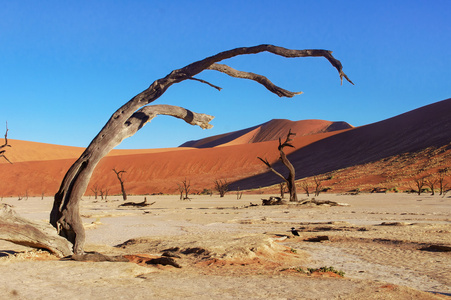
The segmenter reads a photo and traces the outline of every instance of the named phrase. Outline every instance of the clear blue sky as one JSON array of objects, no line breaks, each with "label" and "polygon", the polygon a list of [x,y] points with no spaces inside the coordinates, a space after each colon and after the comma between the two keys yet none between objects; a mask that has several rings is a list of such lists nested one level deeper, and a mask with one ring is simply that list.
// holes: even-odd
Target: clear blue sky
[{"label": "clear blue sky", "polygon": [[224,88],[221,92],[194,81],[184,82],[171,87],[155,104],[172,104],[216,116],[211,130],[203,130],[170,117],[158,117],[134,136],[124,141],[119,148],[156,148],[177,146],[188,140],[196,139],[257,125],[273,118],[345,121],[355,126],[363,125],[382,120],[419,107],[451,97],[451,1],[361,1],[249,1],[125,1],[0,1],[0,134],[4,129],[4,121],[9,121],[9,138],[75,146],[87,146],[115,110],[154,81],[192,62],[231,48],[267,43],[295,49],[315,48],[332,50],[356,85],[341,84],[336,70],[323,58],[306,58],[288,59],[267,54],[238,57],[225,62],[238,69],[262,74],[286,89],[305,92],[291,99],[277,97],[258,84],[251,81],[236,79],[211,71],[202,72],[198,77]]}]

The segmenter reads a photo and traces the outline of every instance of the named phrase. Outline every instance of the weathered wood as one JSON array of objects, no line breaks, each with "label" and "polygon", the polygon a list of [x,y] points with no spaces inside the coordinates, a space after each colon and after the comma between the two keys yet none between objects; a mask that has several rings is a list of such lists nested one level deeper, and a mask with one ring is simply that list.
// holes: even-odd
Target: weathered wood
[{"label": "weathered wood", "polygon": [[218,89],[220,88],[200,79],[194,78],[199,73],[208,69],[219,71],[234,77],[250,79],[262,84],[272,92],[282,97],[292,97],[298,93],[289,92],[276,86],[263,76],[256,74],[238,71],[216,64],[217,62],[240,55],[255,54],[262,52],[266,52],[285,57],[324,57],[336,68],[342,81],[343,77],[352,83],[343,71],[341,63],[332,56],[332,52],[327,50],[295,50],[269,45],[257,45],[259,46],[237,48],[222,52],[173,71],[165,77],[155,81],[145,90],[134,97],[116,111],[82,154],[67,172],[54,199],[54,204],[50,217],[50,223],[56,228],[58,233],[74,244],[74,252],[78,255],[83,254],[85,235],[79,212],[79,202],[86,189],[94,169],[100,160],[124,139],[133,135],[159,113],[183,119],[188,123],[205,128],[212,127],[209,123],[213,117],[205,114],[197,114],[183,108],[171,106],[146,106],[159,98],[171,85],[187,80],[194,80],[205,83]]},{"label": "weathered wood", "polygon": [[283,205],[287,203],[282,199],[283,198],[271,196],[269,199],[260,199],[262,200],[262,204],[263,206],[274,205]]},{"label": "weathered wood", "polygon": [[56,256],[61,257],[67,256],[72,254],[72,245],[64,238],[58,235],[50,224],[43,223],[41,224],[32,222],[21,217],[12,209],[12,207],[6,204],[2,204],[0,211],[0,239],[8,241],[17,244],[30,247],[42,249],[46,249],[55,254]]}]

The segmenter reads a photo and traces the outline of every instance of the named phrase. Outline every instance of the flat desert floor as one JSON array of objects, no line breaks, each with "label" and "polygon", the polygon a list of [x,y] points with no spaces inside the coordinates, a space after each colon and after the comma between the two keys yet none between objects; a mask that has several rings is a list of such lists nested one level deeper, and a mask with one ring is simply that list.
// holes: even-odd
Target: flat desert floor
[{"label": "flat desert floor", "polygon": [[[111,256],[124,257],[133,262],[80,262],[60,259],[43,252],[0,240],[0,299],[296,299],[445,299],[451,296],[451,197],[405,194],[378,194],[344,195],[322,194],[316,199],[335,201],[343,206],[301,205],[261,206],[261,199],[268,195],[243,195],[239,201],[231,192],[226,197],[193,195],[190,201],[182,201],[176,196],[146,196],[148,202],[154,205],[139,208],[118,206],[124,203],[119,196],[110,196],[108,201],[86,197],[81,202],[81,212],[86,228],[87,238],[86,251],[94,251]],[[53,199],[39,197],[20,201],[16,198],[5,198],[0,202],[12,205],[19,215],[37,222],[48,222]],[[343,278],[332,272],[308,272],[308,268],[319,268],[326,266],[345,273]],[[144,196],[132,196],[126,201],[141,202]],[[299,236],[292,235],[290,227],[295,227],[299,232]]]}]

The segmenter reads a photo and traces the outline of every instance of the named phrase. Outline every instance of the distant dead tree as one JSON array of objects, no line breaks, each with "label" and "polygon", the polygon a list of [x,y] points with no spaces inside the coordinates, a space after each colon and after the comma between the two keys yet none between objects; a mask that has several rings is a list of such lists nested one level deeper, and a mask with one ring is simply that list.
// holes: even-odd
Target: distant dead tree
[{"label": "distant dead tree", "polygon": [[286,185],[285,182],[281,182],[283,183],[279,183],[280,195],[281,199],[284,199],[285,189]]},{"label": "distant dead tree", "polygon": [[443,168],[438,170],[438,180],[440,195],[444,195],[445,191],[447,190],[448,184],[449,183],[445,182],[445,178],[448,176],[450,169],[448,168]]},{"label": "distant dead tree", "polygon": [[105,189],[100,189],[99,191],[101,199],[102,200],[107,200],[108,195],[109,191],[109,189],[107,188],[103,188]]},{"label": "distant dead tree", "polygon": [[123,175],[123,174],[127,172],[124,170],[118,171],[114,168],[111,170],[113,170],[117,177],[120,183],[121,189],[122,194],[124,202],[126,199],[127,201],[127,196],[124,184]]},{"label": "distant dead tree", "polygon": [[239,190],[241,189],[238,187],[237,192],[237,200],[240,200],[242,198],[243,192]]},{"label": "distant dead tree", "polygon": [[431,195],[435,195],[435,189],[437,185],[439,182],[439,178],[437,178],[435,174],[432,174],[432,175],[426,178],[425,179],[425,186],[429,187],[431,191]]},{"label": "distant dead tree", "polygon": [[7,150],[2,148],[10,147],[12,146],[8,144],[7,133],[8,135],[8,125],[6,121],[6,131],[4,137],[4,144],[2,145],[0,145],[0,157],[2,157],[7,161],[12,164],[12,162],[7,158],[5,154],[6,151]]},{"label": "distant dead tree", "polygon": [[99,188],[97,184],[94,184],[91,189],[91,190],[93,193],[95,198],[93,199],[97,199],[98,197],[99,192],[100,192]]},{"label": "distant dead tree", "polygon": [[[181,183],[180,185],[178,182],[178,186],[180,194],[180,200],[190,200],[189,195],[188,197],[191,188],[190,181],[189,181],[185,178]],[[184,197],[183,195],[184,193]]]},{"label": "distant dead tree", "polygon": [[305,192],[308,198],[310,195],[310,187],[311,187],[309,182],[306,180],[305,180],[301,182],[301,186],[302,188]]},{"label": "distant dead tree", "polygon": [[218,191],[220,195],[220,197],[224,197],[224,196],[228,191],[229,183],[225,178],[224,180],[220,179],[221,180],[214,180],[215,186],[216,191]]},{"label": "distant dead tree", "polygon": [[203,128],[211,128],[210,122],[213,116],[193,112],[184,108],[167,105],[148,105],[158,99],[173,85],[187,80],[191,80],[203,83],[220,90],[221,88],[201,79],[194,77],[205,70],[214,70],[236,78],[243,78],[252,80],[261,84],[273,93],[281,97],[292,97],[302,92],[291,92],[274,85],[268,78],[255,73],[239,71],[218,62],[238,56],[266,52],[285,57],[325,57],[338,72],[341,80],[345,79],[352,83],[343,71],[341,62],[334,58],[331,51],[318,49],[294,50],[266,44],[250,47],[242,47],[222,52],[190,64],[180,69],[176,69],[163,78],[156,80],[146,89],[134,97],[118,109],[111,117],[81,155],[68,170],[54,198],[54,202],[50,217],[50,222],[57,230],[58,234],[69,240],[73,245],[74,253],[79,255],[84,254],[85,232],[80,214],[79,203],[87,188],[90,179],[95,168],[101,159],[126,138],[132,136],[146,124],[158,115],[167,115],[182,119],[193,125],[198,125]]},{"label": "distant dead tree", "polygon": [[323,190],[323,186],[322,183],[323,179],[322,178],[318,176],[314,176],[315,192],[315,197],[319,196],[320,192]]},{"label": "distant dead tree", "polygon": [[283,149],[286,147],[294,147],[290,142],[292,141],[291,136],[297,135],[294,133],[292,133],[290,129],[284,142],[282,144],[281,138],[279,138],[279,144],[278,148],[280,156],[279,158],[288,170],[290,172],[286,178],[272,167],[268,160],[258,157],[271,171],[284,180],[287,185],[290,196],[290,201],[298,201],[295,180],[295,168],[288,159]]},{"label": "distant dead tree", "polygon": [[418,177],[414,178],[414,182],[417,188],[417,191],[418,195],[421,195],[426,184],[426,181],[424,176],[420,176],[422,177]]}]

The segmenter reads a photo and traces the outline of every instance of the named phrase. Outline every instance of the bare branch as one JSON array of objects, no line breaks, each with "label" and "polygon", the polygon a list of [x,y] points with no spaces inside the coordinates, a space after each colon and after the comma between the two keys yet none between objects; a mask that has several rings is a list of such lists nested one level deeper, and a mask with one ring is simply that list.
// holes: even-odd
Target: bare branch
[{"label": "bare branch", "polygon": [[[9,132],[7,121],[6,123],[6,130],[4,138],[5,141],[3,145],[0,145],[0,149],[7,147],[11,147],[12,146],[8,144],[8,140],[7,138],[8,130]],[[0,157],[2,157],[11,164],[13,163],[5,156],[5,154],[6,150],[0,150]]]},{"label": "bare branch", "polygon": [[292,137],[290,136],[295,136],[296,134],[297,133],[292,133],[290,128],[288,135],[287,133],[287,135],[286,139],[284,143],[281,142],[281,138],[279,138],[279,144],[278,149],[279,151],[286,147],[286,146],[295,148],[290,142],[294,140],[290,138]]},{"label": "bare branch", "polygon": [[270,170],[275,174],[285,181],[286,182],[288,182],[286,178],[281,174],[274,169],[270,164],[267,159],[263,160],[262,158],[258,157],[257,158],[259,159],[267,166],[269,170]]},{"label": "bare branch", "polygon": [[204,80],[196,78],[192,77],[194,78],[188,78],[191,80],[198,81],[202,83],[204,83],[218,90],[219,91],[223,90],[222,89],[221,87],[214,85]]},{"label": "bare branch", "polygon": [[[158,115],[167,115],[182,119],[186,122],[192,125],[197,125],[204,129],[209,129],[214,126],[208,123],[215,118],[209,115],[200,113],[196,113],[181,107],[168,105],[152,105],[150,106],[146,106],[142,108],[132,115],[127,122],[129,126],[129,131],[133,130],[132,135],[143,126],[148,122],[149,122]],[[136,126],[131,126],[134,124]]]},{"label": "bare branch", "polygon": [[290,98],[294,96],[303,93],[301,92],[292,92],[279,87],[272,83],[269,79],[264,76],[257,74],[249,72],[239,71],[228,66],[223,64],[214,64],[207,68],[210,70],[215,70],[226,74],[232,77],[239,78],[248,79],[256,81],[264,86],[270,91],[274,93],[280,97],[288,97]]}]

